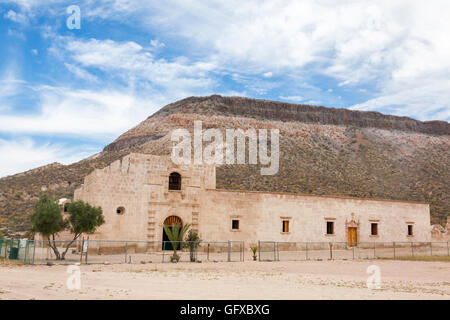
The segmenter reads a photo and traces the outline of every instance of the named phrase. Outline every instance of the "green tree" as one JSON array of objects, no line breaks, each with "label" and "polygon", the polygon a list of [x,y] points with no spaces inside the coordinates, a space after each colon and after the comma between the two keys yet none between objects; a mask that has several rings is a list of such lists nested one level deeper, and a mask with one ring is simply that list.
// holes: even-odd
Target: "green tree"
[{"label": "green tree", "polygon": [[190,227],[192,225],[188,224],[187,224],[182,227],[178,224],[176,224],[170,227],[166,225],[163,225],[163,227],[170,242],[171,242],[174,253],[171,259],[172,263],[174,261],[178,262],[180,257],[177,254],[178,247],[183,240],[185,234]]},{"label": "green tree", "polygon": [[49,245],[55,253],[56,259],[60,260],[61,256],[56,245],[55,236],[60,232],[67,228],[67,221],[62,217],[61,213],[61,209],[56,199],[51,198],[47,195],[43,195],[37,203],[36,203],[34,208],[35,212],[31,216],[31,231],[40,233],[44,239],[48,240]]},{"label": "green tree", "polygon": [[0,230],[0,239],[5,238],[5,236]]},{"label": "green tree", "polygon": [[105,223],[105,222],[101,207],[94,207],[87,203],[81,200],[67,204],[67,211],[69,214],[67,221],[68,228],[74,236],[73,240],[68,243],[65,250],[61,257],[63,261],[66,254],[73,242],[77,240],[81,234],[85,233],[90,234],[95,232],[98,227]]},{"label": "green tree", "polygon": [[[103,216],[101,207],[94,207],[89,204],[82,201],[76,201],[71,203],[67,206],[68,218],[63,218],[61,211],[61,207],[56,200],[44,195],[35,206],[35,211],[31,218],[32,232],[37,232],[41,234],[43,238],[48,240],[49,245],[54,252],[57,260],[63,260],[70,247],[79,237],[82,233],[91,233],[95,232],[97,228],[105,222]],[[60,253],[56,244],[55,235],[64,230],[69,230],[74,236],[72,240],[66,244],[64,251]]]}]

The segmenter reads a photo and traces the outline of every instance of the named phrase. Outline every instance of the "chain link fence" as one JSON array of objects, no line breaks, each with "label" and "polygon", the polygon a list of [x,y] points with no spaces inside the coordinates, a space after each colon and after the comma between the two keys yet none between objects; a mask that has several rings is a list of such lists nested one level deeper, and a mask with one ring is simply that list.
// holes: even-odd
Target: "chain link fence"
[{"label": "chain link fence", "polygon": [[258,241],[258,249],[259,261],[294,261],[317,260],[344,260],[390,258],[394,258],[421,256],[450,256],[450,242],[361,242],[354,246],[348,246],[348,242],[288,242]]},{"label": "chain link fence", "polygon": [[20,261],[27,264],[32,264],[33,262],[34,242],[22,239],[0,239],[0,257],[10,260],[15,260]]},{"label": "chain link fence", "polygon": [[[59,241],[15,239],[0,239],[0,258],[14,260],[29,264],[45,264],[50,261],[67,264],[82,263],[94,264],[143,263],[170,263],[174,258],[174,249],[176,249],[178,262],[240,262],[252,258],[250,252],[245,257],[245,252],[250,250],[246,248],[243,241],[203,241],[199,242],[141,241],[95,240]],[[290,242],[258,241],[258,261],[265,261],[343,260],[370,259],[386,258],[393,259],[404,257],[425,256],[450,256],[450,242],[361,242],[354,246],[348,246],[348,242]],[[55,248],[60,256],[64,254],[64,260],[57,259]]]},{"label": "chain link fence", "polygon": [[200,262],[204,261],[219,262],[239,262],[244,260],[244,241],[203,241],[199,242],[141,241],[95,240],[59,241],[37,240],[22,240],[0,239],[0,256],[6,259],[21,261],[32,264],[45,264],[50,261],[66,264],[82,263],[91,264],[145,263],[166,263],[172,261],[176,249],[177,258],[178,262]]}]

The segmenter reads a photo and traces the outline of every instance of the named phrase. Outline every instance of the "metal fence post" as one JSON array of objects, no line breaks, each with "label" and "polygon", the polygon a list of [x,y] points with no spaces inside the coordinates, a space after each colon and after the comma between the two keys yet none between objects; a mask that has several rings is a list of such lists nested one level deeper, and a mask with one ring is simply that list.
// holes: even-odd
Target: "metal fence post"
[{"label": "metal fence post", "polygon": [[411,249],[412,257],[414,257],[414,246],[412,241],[411,243]]},{"label": "metal fence post", "polygon": [[260,246],[260,242],[258,239],[258,261],[261,261],[261,255]]},{"label": "metal fence post", "polygon": [[127,263],[127,256],[128,242],[126,242],[125,245],[125,263]]},{"label": "metal fence post", "polygon": [[393,254],[395,256],[393,256],[395,260],[396,256],[395,247],[395,242],[393,242]]},{"label": "metal fence post", "polygon": [[25,250],[24,259],[24,263],[26,264],[27,253],[29,248],[29,242],[30,241],[26,240]]},{"label": "metal fence post", "polygon": [[276,242],[274,242],[273,247],[274,256],[274,260],[272,261],[276,261],[276,253],[277,255],[276,248],[276,244],[277,246]]},{"label": "metal fence post", "polygon": [[352,250],[352,255],[354,261],[355,258],[355,248],[353,245]]},{"label": "metal fence post", "polygon": [[433,254],[432,249],[432,242],[430,242],[430,256],[434,255]]},{"label": "metal fence post", "polygon": [[376,244],[374,241],[374,252],[373,250],[374,254],[374,259],[376,259]]},{"label": "metal fence post", "polygon": [[36,244],[36,240],[33,240],[33,252],[32,263],[34,266],[35,256]]},{"label": "metal fence post", "polygon": [[228,242],[228,257],[227,261],[230,262],[231,260],[231,243],[229,239]]},{"label": "metal fence post", "polygon": [[80,259],[80,263],[81,265],[84,251],[84,236],[81,243],[81,248],[80,252],[81,250]]},{"label": "metal fence post", "polygon": [[[88,260],[89,248],[89,236],[88,239],[86,241],[86,249],[85,260],[85,264],[88,264]],[[97,248],[99,248],[99,244],[97,241]]]},{"label": "metal fence post", "polygon": [[162,254],[163,252],[162,257],[162,263],[164,263],[165,249],[165,243],[167,242],[163,241],[163,245],[162,248],[163,246],[162,252],[163,250]]},{"label": "metal fence post", "polygon": [[275,246],[276,250],[276,261],[279,261],[279,249],[278,242],[276,242],[276,248]]},{"label": "metal fence post", "polygon": [[308,260],[308,244],[306,241],[306,246],[305,250],[306,260]]},{"label": "metal fence post", "polygon": [[332,244],[330,241],[329,245],[330,249],[330,260],[334,259],[333,258],[332,248]]},{"label": "metal fence post", "polygon": [[447,251],[449,257],[450,255],[450,250],[449,245],[449,241],[447,241]]}]

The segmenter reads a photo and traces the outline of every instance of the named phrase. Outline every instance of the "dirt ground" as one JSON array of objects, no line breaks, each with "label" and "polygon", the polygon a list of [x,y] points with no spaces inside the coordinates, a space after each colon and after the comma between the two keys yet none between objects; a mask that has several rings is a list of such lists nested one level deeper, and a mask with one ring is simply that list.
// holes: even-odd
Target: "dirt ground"
[{"label": "dirt ground", "polygon": [[[0,267],[0,299],[185,299],[272,299],[281,300],[306,299],[450,299],[450,262],[437,262],[367,260],[363,261],[315,261],[281,262],[190,263],[95,265],[80,265],[81,289],[69,290],[66,283],[71,274],[67,273],[68,266],[61,265],[47,266],[25,266],[3,263]],[[381,285],[380,289],[369,289],[365,283],[370,275],[366,271],[371,264],[380,267]]]}]

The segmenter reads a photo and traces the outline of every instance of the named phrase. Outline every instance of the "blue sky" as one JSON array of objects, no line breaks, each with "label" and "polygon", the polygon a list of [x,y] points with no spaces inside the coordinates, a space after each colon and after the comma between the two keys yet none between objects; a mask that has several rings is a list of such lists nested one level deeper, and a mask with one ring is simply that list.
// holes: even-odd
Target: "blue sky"
[{"label": "blue sky", "polygon": [[[359,110],[372,110],[424,120],[450,120],[450,18],[450,1],[388,1],[342,0],[264,1],[260,0],[230,1],[142,1],[120,0],[101,1],[21,0],[0,0],[0,177],[29,169],[55,161],[67,164],[98,152],[119,135],[142,121],[164,105],[188,96],[217,94],[232,95]],[[69,29],[67,8],[74,5],[80,8],[80,29]]]}]

